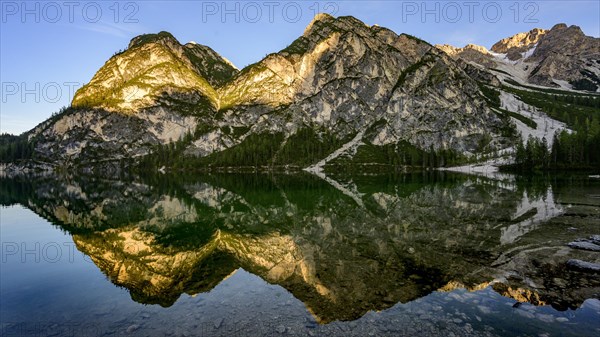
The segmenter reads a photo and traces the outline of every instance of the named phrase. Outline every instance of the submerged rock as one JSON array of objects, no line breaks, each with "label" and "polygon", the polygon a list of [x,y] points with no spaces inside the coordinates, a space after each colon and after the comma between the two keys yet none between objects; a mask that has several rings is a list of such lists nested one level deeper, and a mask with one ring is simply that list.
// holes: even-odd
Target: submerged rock
[{"label": "submerged rock", "polygon": [[591,251],[600,252],[600,245],[599,245],[595,243],[599,241],[583,239],[580,239],[569,243],[568,246],[571,248],[585,250]]},{"label": "submerged rock", "polygon": [[134,324],[130,326],[126,330],[128,334],[130,334],[134,332],[139,329],[139,325],[135,324]]},{"label": "submerged rock", "polygon": [[600,272],[600,264],[596,263],[592,263],[580,260],[574,259],[572,259],[567,261],[567,266],[571,268],[583,270],[583,271]]}]

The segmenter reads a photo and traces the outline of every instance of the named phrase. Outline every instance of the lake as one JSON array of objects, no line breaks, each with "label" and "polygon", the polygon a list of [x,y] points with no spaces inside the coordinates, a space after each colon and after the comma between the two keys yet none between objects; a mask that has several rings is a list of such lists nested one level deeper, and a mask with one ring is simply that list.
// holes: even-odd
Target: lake
[{"label": "lake", "polygon": [[250,174],[160,175],[143,179],[72,176],[2,177],[0,186],[2,259],[1,264],[0,309],[2,336],[397,336],[401,335],[478,336],[595,336],[600,334],[600,273],[567,262],[573,260],[600,263],[600,252],[569,247],[568,243],[600,234],[600,180],[582,176],[479,176],[445,172],[424,172],[411,174],[319,177],[308,174]]}]

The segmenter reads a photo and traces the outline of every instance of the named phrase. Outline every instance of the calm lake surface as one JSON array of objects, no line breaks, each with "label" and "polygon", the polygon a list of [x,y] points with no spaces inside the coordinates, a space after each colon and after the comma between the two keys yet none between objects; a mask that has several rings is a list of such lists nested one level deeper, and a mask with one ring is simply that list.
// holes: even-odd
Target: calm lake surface
[{"label": "calm lake surface", "polygon": [[600,180],[581,176],[555,177],[485,177],[436,172],[412,174],[321,178],[307,174],[286,175],[238,174],[185,177],[165,175],[141,180],[74,177],[0,178],[0,213],[2,252],[0,280],[0,320],[2,336],[399,336],[403,335],[476,336],[600,336],[600,273],[568,266],[567,261],[575,259],[599,264],[600,252],[569,248],[567,243],[600,234]]}]

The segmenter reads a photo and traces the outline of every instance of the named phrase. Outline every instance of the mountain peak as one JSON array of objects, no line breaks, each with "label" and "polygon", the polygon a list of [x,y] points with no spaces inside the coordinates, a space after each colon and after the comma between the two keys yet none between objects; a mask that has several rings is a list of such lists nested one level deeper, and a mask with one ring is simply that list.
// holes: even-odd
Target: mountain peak
[{"label": "mountain peak", "polygon": [[554,33],[567,34],[565,35],[572,36],[576,35],[581,37],[585,36],[585,34],[581,29],[579,26],[575,25],[568,26],[565,24],[560,23],[554,26],[550,31]]},{"label": "mountain peak", "polygon": [[319,21],[323,21],[332,19],[336,19],[334,17],[329,14],[325,13],[319,13],[315,15],[315,16],[311,22]]},{"label": "mountain peak", "polygon": [[484,47],[479,45],[471,44],[467,44],[464,48],[459,48],[446,44],[442,45],[434,45],[437,49],[441,50],[450,56],[455,59],[459,58],[479,64],[491,67],[493,63],[490,59],[491,55],[489,51]]},{"label": "mountain peak", "polygon": [[497,53],[507,53],[510,49],[515,48],[520,49],[518,50],[524,49],[523,51],[527,50],[532,46],[538,43],[542,36],[543,36],[549,31],[542,29],[538,28],[534,28],[528,32],[519,33],[507,38],[503,39],[492,46],[491,50]]},{"label": "mountain peak", "polygon": [[568,25],[564,23],[560,23],[555,25],[547,32],[554,34],[553,35],[561,34],[559,35],[566,35],[570,37],[576,36],[581,36],[581,37],[585,36],[585,34],[581,29],[579,26],[575,25],[568,26]]},{"label": "mountain peak", "polygon": [[223,84],[234,76],[238,71],[236,67],[209,47],[193,42],[182,46],[171,33],[163,31],[156,34],[145,34],[133,38],[126,51],[115,54],[94,76],[91,81],[76,92],[72,102],[73,107],[102,108],[110,111],[133,112],[158,105],[159,100],[165,93],[183,99],[195,104],[201,101],[211,109],[218,105],[215,88]]},{"label": "mountain peak", "polygon": [[557,30],[564,29],[568,27],[565,23],[559,23],[555,25],[550,29],[553,30]]},{"label": "mountain peak", "polygon": [[486,47],[474,44],[468,44],[466,45],[462,48],[455,47],[451,45],[445,44],[443,45],[435,45],[435,47],[445,52],[451,56],[455,56],[464,52],[473,51],[478,52],[485,55],[489,55],[490,54]]},{"label": "mountain peak", "polygon": [[312,31],[315,25],[319,26],[328,22],[332,22],[336,20],[334,17],[328,14],[324,13],[320,13],[315,16],[307,26],[304,31],[303,36],[309,36]]},{"label": "mountain peak", "polygon": [[467,49],[474,50],[480,52],[484,54],[489,54],[489,52],[487,48],[486,47],[474,44],[468,44],[462,49],[469,50]]},{"label": "mountain peak", "polygon": [[[337,18],[325,13],[320,13],[315,16],[305,29],[303,36],[308,37],[316,33],[319,36],[327,35],[330,31],[354,31],[368,29],[372,28],[360,20],[352,16],[341,16]],[[379,27],[372,27],[376,29],[382,29]]]},{"label": "mountain peak", "polygon": [[179,44],[179,42],[170,32],[162,31],[156,34],[145,34],[134,37],[130,42],[128,46],[128,49],[143,45],[149,43],[173,44],[174,43]]}]

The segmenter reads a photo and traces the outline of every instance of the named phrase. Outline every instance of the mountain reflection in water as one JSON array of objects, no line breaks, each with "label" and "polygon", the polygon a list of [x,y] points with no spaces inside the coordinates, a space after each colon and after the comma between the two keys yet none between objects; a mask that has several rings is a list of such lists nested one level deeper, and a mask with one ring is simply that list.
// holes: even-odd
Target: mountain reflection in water
[{"label": "mountain reflection in water", "polygon": [[586,197],[593,189],[597,195],[599,184],[585,180],[554,179],[500,180],[438,172],[390,176],[336,177],[336,182],[347,188],[343,192],[329,183],[311,175],[207,175],[192,177],[163,176],[144,180],[112,180],[84,177],[2,178],[1,204],[22,204],[70,234],[78,250],[87,255],[113,284],[127,288],[135,302],[170,307],[184,293],[191,295],[208,292],[240,269],[286,289],[303,303],[319,323],[355,320],[372,311],[378,311],[421,298],[435,291],[478,290],[491,286],[498,294],[536,305],[551,305],[557,309],[578,308],[587,298],[597,298],[600,282],[593,273],[568,269],[565,262],[572,257],[597,263],[598,253],[569,249],[566,244],[576,238],[598,233],[600,200]]}]

